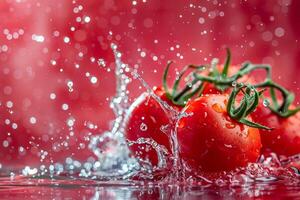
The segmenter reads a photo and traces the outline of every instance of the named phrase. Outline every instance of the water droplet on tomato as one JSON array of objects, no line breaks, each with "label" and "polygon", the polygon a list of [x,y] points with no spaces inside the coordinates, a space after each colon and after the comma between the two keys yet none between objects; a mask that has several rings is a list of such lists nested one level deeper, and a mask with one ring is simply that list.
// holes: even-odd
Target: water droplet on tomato
[{"label": "water droplet on tomato", "polygon": [[263,100],[263,104],[266,108],[267,107],[270,105],[270,102],[266,99]]},{"label": "water droplet on tomato", "polygon": [[212,106],[213,110],[219,113],[223,113],[225,111],[223,107],[219,104],[218,103],[214,103]]},{"label": "water droplet on tomato", "polygon": [[146,131],[148,128],[146,124],[145,123],[141,123],[140,128],[141,131]]},{"label": "water droplet on tomato", "polygon": [[226,128],[231,129],[235,128],[237,126],[233,123],[227,123],[225,124]]},{"label": "water droplet on tomato", "polygon": [[230,144],[224,144],[224,146],[228,148],[231,148],[234,147]]}]

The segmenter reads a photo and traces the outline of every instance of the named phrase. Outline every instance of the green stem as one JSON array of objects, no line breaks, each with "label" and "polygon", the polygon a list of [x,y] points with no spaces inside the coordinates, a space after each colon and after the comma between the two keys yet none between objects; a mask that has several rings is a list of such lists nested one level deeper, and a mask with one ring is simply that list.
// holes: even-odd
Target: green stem
[{"label": "green stem", "polygon": [[169,88],[167,84],[168,71],[169,71],[170,66],[172,63],[172,61],[169,61],[164,72],[163,77],[163,87],[166,93],[166,95],[168,99],[172,99],[172,96],[169,90]]},{"label": "green stem", "polygon": [[[235,82],[242,77],[250,73],[255,70],[260,69],[264,69],[266,72],[266,79],[261,83],[254,85],[255,88],[266,88],[264,87],[270,88],[270,92],[273,104],[273,107],[269,106],[269,107],[273,112],[282,117],[288,117],[293,115],[300,111],[300,107],[296,107],[296,108],[292,110],[288,110],[290,106],[294,100],[294,94],[290,92],[286,89],[280,85],[272,81],[271,76],[271,67],[268,65],[254,65],[249,63],[245,63],[238,72],[230,77],[225,78],[223,79],[219,77],[205,76],[204,76],[197,74],[196,73],[195,78],[202,81],[203,82],[207,82],[212,83],[217,86],[225,86],[229,87],[233,85],[234,81]],[[278,103],[274,89],[278,90],[282,94],[283,100],[282,104],[279,107]]]},{"label": "green stem", "polygon": [[[166,93],[167,98],[172,101],[175,105],[184,106],[185,106],[185,102],[187,98],[191,98],[197,91],[201,89],[200,86],[190,93],[186,93],[193,88],[193,86],[199,82],[199,80],[196,80],[193,75],[195,73],[198,71],[205,69],[205,65],[199,65],[201,66],[193,65],[188,65],[186,66],[182,69],[174,82],[172,89],[172,94],[169,90],[169,88],[167,84],[167,81],[169,69],[173,61],[169,61],[163,75],[163,87]],[[193,69],[194,71],[189,75],[193,77],[193,78],[192,82],[188,83],[182,91],[177,94],[177,89],[178,91],[179,84],[182,79],[184,75],[188,69]]]},{"label": "green stem", "polygon": [[227,55],[225,63],[223,69],[222,73],[222,77],[225,78],[227,77],[228,71],[230,65],[231,57],[231,53],[229,48],[226,48],[226,51]]},{"label": "green stem", "polygon": [[[254,87],[250,85],[245,86],[243,85],[239,84],[235,87],[234,87],[231,93],[228,101],[227,110],[228,115],[233,119],[234,119],[239,122],[251,127],[263,129],[270,130],[270,128],[254,122],[249,121],[249,120],[245,118],[258,106],[259,98],[259,93]],[[246,92],[245,92],[242,100],[241,101],[240,105],[236,109],[235,106],[236,98],[240,91],[243,91],[243,88],[246,88]]]},{"label": "green stem", "polygon": [[193,79],[193,81],[191,83],[186,85],[183,90],[174,97],[174,101],[178,101],[182,96],[192,89],[193,86],[198,82],[200,81],[196,79]]}]

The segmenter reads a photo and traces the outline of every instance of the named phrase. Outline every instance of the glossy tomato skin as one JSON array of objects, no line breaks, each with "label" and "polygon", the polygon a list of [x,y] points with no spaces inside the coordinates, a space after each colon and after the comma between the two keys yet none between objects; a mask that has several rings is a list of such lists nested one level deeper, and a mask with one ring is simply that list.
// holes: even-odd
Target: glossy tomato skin
[{"label": "glossy tomato skin", "polygon": [[252,128],[239,123],[231,119],[226,112],[227,96],[214,94],[200,97],[189,103],[183,111],[187,113],[193,113],[192,116],[186,117],[179,120],[177,126],[177,132],[179,147],[179,151],[182,159],[190,168],[197,171],[214,172],[231,170],[237,167],[245,166],[250,162],[255,162],[260,155],[261,143],[260,137],[258,129]]},{"label": "glossy tomato skin", "polygon": [[261,135],[262,143],[264,150],[269,150],[279,155],[283,155],[288,156],[294,155],[300,153],[300,113],[298,112],[297,114],[287,118],[280,117],[275,114],[268,108],[260,104],[252,115],[254,120],[259,123],[274,129],[270,130],[260,130]]},{"label": "glossy tomato skin", "polygon": [[[132,104],[127,115],[125,132],[127,140],[135,142],[140,138],[149,138],[153,139],[156,143],[165,147],[170,154],[171,149],[168,135],[162,129],[162,127],[172,123],[167,113],[157,101],[146,93],[144,93]],[[137,144],[133,144],[130,148],[136,156],[145,160],[149,160],[153,165],[158,165],[158,159],[156,151],[149,145]],[[163,100],[165,101],[174,108],[178,110],[182,108],[181,107],[174,105],[167,97],[165,92],[162,88],[158,87],[154,89],[154,93]]]}]

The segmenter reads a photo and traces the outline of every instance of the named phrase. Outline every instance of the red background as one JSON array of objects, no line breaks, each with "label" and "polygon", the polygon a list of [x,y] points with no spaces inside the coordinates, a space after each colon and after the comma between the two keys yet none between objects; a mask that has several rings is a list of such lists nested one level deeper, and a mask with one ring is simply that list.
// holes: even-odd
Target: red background
[{"label": "red background", "polygon": [[[292,0],[230,0],[226,1],[216,0],[197,1],[125,0],[54,0],[48,1],[26,0],[5,0],[0,2],[0,159],[2,166],[31,164],[41,161],[41,155],[45,155],[44,161],[64,161],[67,155],[74,159],[85,160],[92,154],[87,148],[89,135],[98,134],[109,128],[109,120],[113,119],[113,114],[109,107],[109,101],[114,93],[113,55],[110,46],[110,42],[115,42],[123,54],[123,61],[138,69],[143,78],[152,86],[161,84],[162,71],[168,60],[174,60],[177,68],[190,63],[200,64],[207,63],[214,57],[219,57],[222,63],[225,56],[224,47],[230,47],[233,55],[233,63],[239,64],[247,60],[257,63],[268,63],[274,67],[274,79],[293,90],[298,96],[300,83],[298,78],[300,59],[299,41],[300,37],[300,1]],[[144,90],[134,81],[130,88],[130,95],[134,98]],[[70,117],[75,120],[74,135],[66,124]],[[105,60],[107,67],[99,66],[96,61],[101,58]],[[70,92],[67,84],[71,79],[74,91]],[[42,36],[43,42],[37,42],[34,35]],[[96,84],[90,83],[93,76],[98,78]],[[62,104],[68,104],[68,110],[62,110]],[[50,99],[50,93],[55,93],[56,99]],[[30,119],[36,119],[36,123],[30,123]],[[69,38],[69,42],[64,42],[65,37]],[[145,57],[141,56],[141,52],[145,52]],[[93,128],[87,124],[94,124]]]}]

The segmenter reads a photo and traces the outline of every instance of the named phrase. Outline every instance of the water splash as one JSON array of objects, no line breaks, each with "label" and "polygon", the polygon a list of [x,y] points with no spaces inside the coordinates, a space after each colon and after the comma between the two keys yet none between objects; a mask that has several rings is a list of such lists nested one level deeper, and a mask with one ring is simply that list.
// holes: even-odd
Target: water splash
[{"label": "water splash", "polygon": [[[172,169],[175,180],[179,180],[181,176],[180,171],[181,173],[182,166],[179,155],[179,148],[177,136],[177,123],[181,118],[190,116],[193,114],[191,113],[187,113],[183,111],[179,111],[174,108],[165,101],[163,101],[160,97],[156,95],[152,89],[147,83],[136,71],[132,71],[132,75],[139,80],[150,96],[159,103],[162,109],[167,113],[170,120],[170,123],[160,128],[165,130],[163,132],[169,136],[172,151],[172,155],[173,165]],[[157,151],[159,160],[160,163],[163,157],[162,157],[159,151]]]},{"label": "water splash", "polygon": [[113,124],[112,130],[106,132],[100,135],[92,137],[89,147],[93,152],[97,156],[98,160],[94,165],[94,170],[95,170],[93,174],[99,177],[109,178],[116,177],[128,178],[137,172],[140,168],[138,161],[132,156],[125,139],[124,134],[124,123],[126,112],[129,106],[128,101],[128,97],[126,93],[128,83],[130,83],[130,79],[125,73],[128,66],[121,61],[121,53],[117,50],[117,46],[113,43],[111,47],[114,53],[116,66],[115,70],[116,80],[116,94],[112,100],[110,105],[114,112],[116,117]]}]

